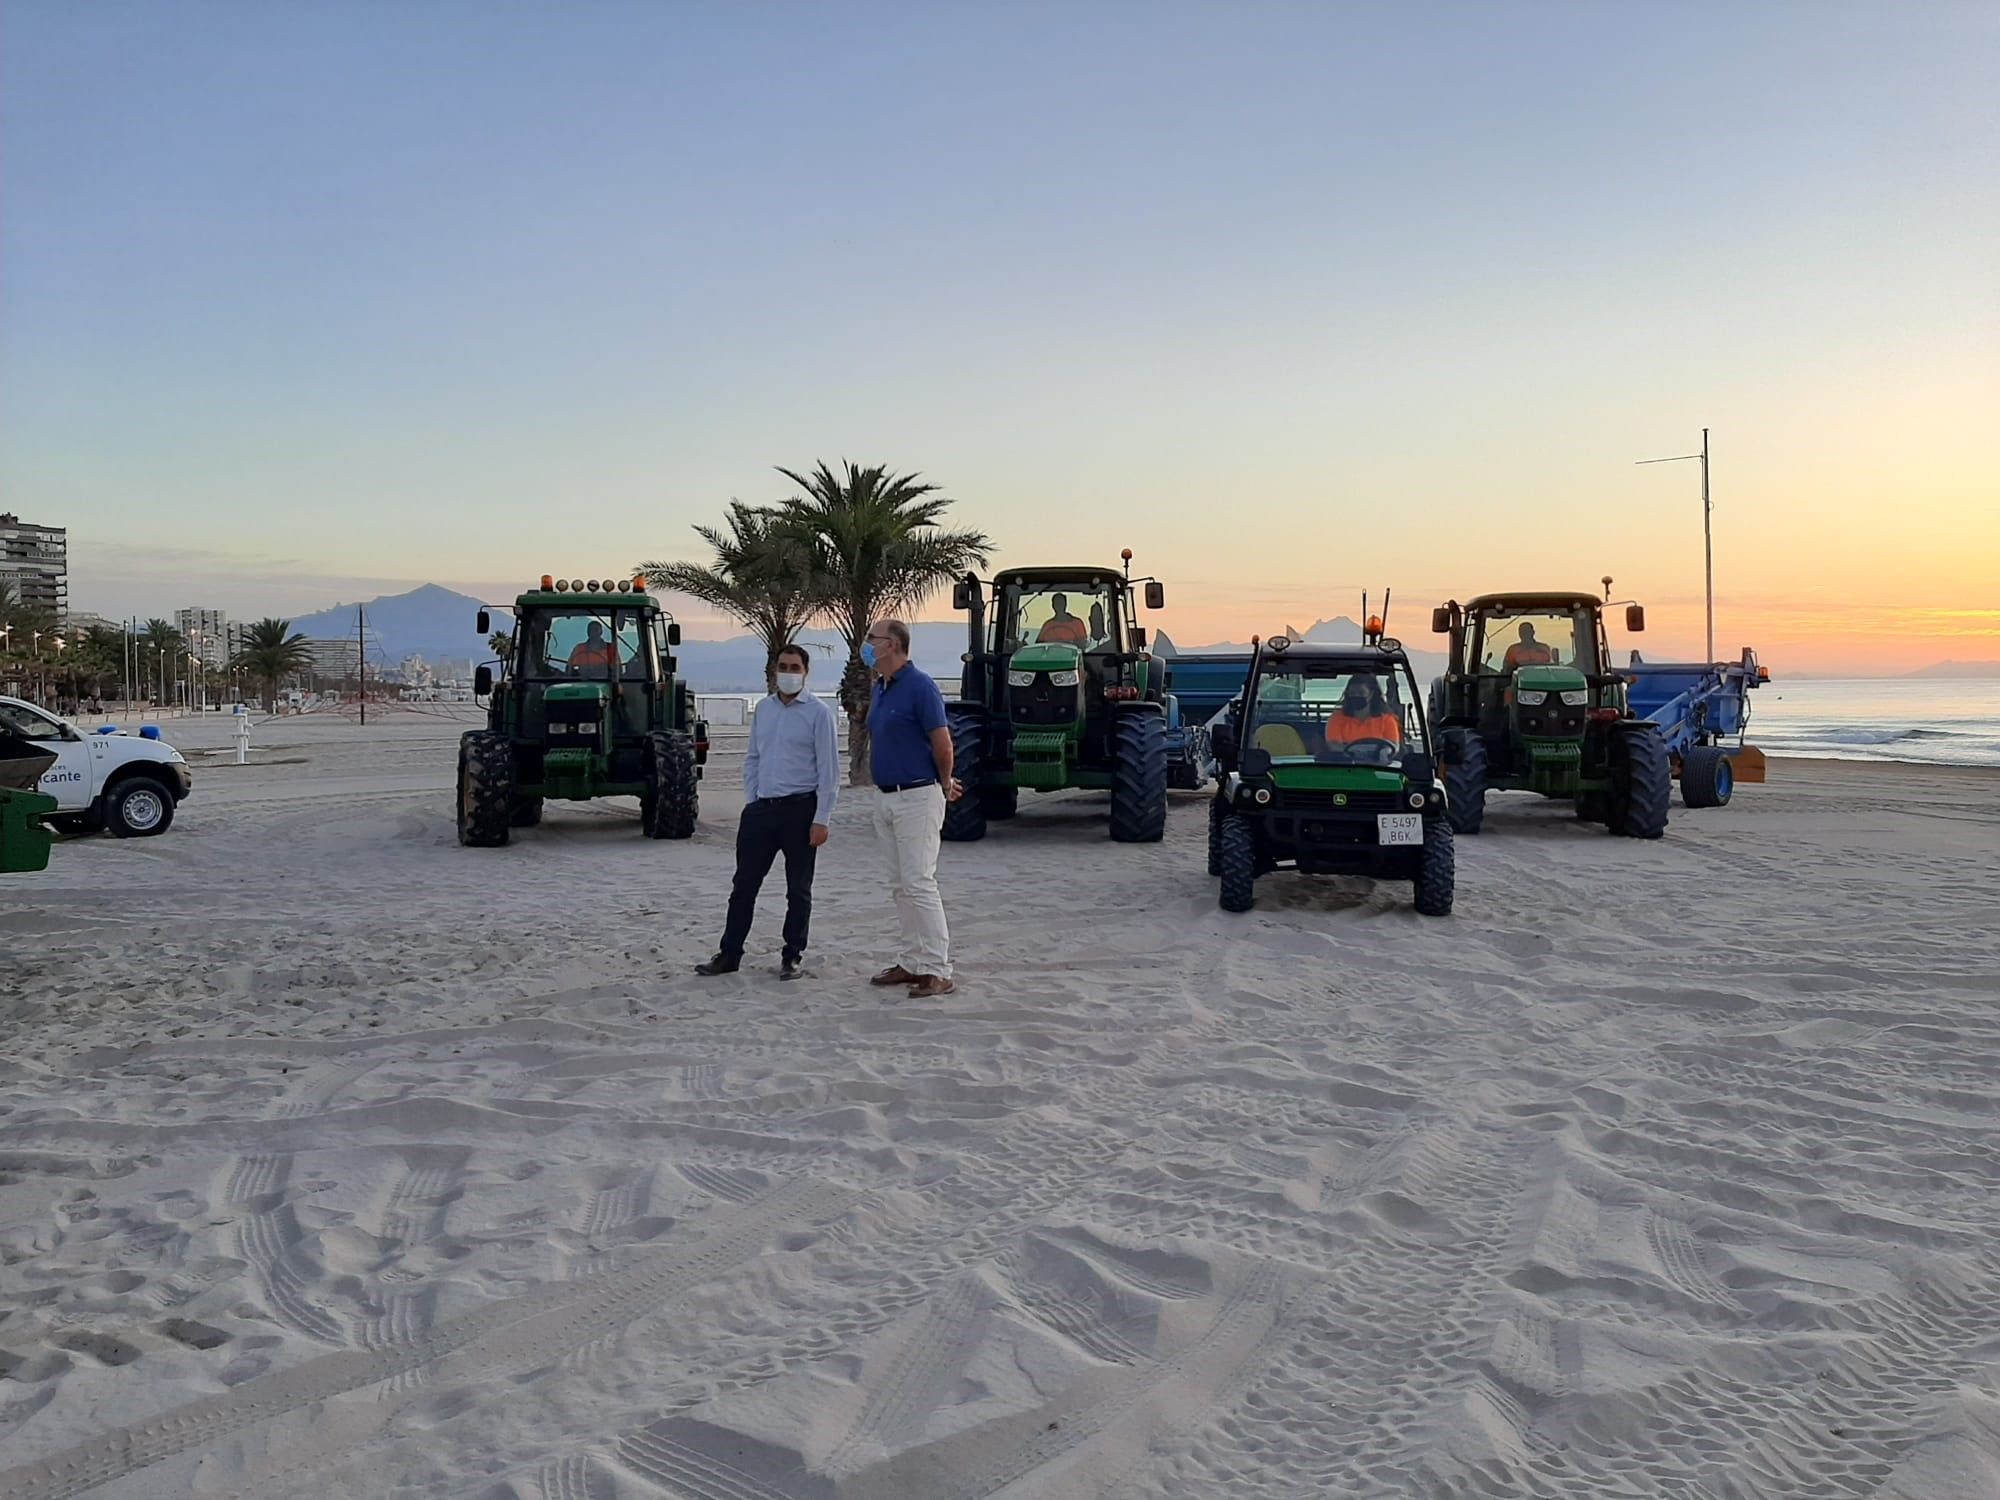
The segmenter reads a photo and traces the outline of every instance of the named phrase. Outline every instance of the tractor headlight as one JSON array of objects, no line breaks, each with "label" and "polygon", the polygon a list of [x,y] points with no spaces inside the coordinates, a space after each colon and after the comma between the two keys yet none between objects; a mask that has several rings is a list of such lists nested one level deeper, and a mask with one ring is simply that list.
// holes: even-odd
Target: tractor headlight
[{"label": "tractor headlight", "polygon": [[1023,688],[1032,686],[1037,674],[1030,670],[1013,670],[1008,673],[1008,685]]},{"label": "tractor headlight", "polygon": [[1517,702],[1524,706],[1538,706],[1543,704],[1548,696],[1547,691],[1533,690],[1522,690],[1517,692],[1516,697]]},{"label": "tractor headlight", "polygon": [[1080,676],[1079,672],[1075,670],[1064,670],[1050,673],[1049,678],[1051,685],[1059,687],[1073,687],[1079,684]]},{"label": "tractor headlight", "polygon": [[1268,804],[1271,800],[1272,796],[1271,790],[1267,787],[1257,787],[1253,793],[1253,800],[1260,805]]},{"label": "tractor headlight", "polygon": [[1571,707],[1579,707],[1586,706],[1589,700],[1589,691],[1585,690],[1566,690],[1561,693],[1561,700],[1564,705]]},{"label": "tractor headlight", "polygon": [[1421,809],[1426,803],[1426,795],[1419,791],[1412,791],[1407,798],[1407,805],[1413,809]]}]

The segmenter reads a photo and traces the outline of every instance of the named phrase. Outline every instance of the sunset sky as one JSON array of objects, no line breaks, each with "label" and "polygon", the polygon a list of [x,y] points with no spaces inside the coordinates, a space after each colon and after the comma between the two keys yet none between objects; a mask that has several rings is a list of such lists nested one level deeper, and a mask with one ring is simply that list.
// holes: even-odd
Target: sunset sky
[{"label": "sunset sky", "polygon": [[1615,585],[1649,604],[1653,650],[1699,650],[1702,570],[1698,466],[1636,464],[1712,442],[1720,650],[1753,643],[1778,668],[1872,670],[2000,654],[2000,7],[1977,4],[757,5],[10,0],[0,15],[0,508],[70,529],[75,606],[121,616],[193,604],[288,615],[433,579],[500,599],[545,570],[589,574],[694,551],[690,524],[787,493],[773,468],[850,458],[924,472],[998,543],[998,564],[1111,559],[1128,544],[1171,590],[1165,626],[1185,643],[1310,622],[1393,584],[1410,637],[1431,601],[1505,587]]}]

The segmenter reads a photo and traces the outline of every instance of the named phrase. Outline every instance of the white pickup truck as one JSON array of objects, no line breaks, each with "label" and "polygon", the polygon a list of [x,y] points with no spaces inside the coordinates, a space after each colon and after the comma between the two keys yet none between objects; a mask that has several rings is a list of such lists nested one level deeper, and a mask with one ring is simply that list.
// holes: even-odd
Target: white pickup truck
[{"label": "white pickup truck", "polygon": [[191,792],[191,773],[183,755],[162,741],[118,732],[85,734],[75,726],[24,701],[0,695],[0,730],[34,741],[58,758],[41,778],[37,790],[58,800],[58,812],[46,820],[60,831],[78,833],[108,829],[118,837],[142,837],[162,833],[170,826],[176,806]]}]

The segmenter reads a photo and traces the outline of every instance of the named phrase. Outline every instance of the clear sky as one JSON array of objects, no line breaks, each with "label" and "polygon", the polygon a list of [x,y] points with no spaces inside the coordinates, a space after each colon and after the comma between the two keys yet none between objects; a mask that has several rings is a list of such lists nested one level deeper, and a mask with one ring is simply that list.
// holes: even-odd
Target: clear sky
[{"label": "clear sky", "polygon": [[1496,587],[1589,586],[1603,573],[1649,604],[1655,649],[1700,644],[1701,546],[1697,465],[1635,466],[1713,438],[1720,646],[1807,668],[2000,655],[2000,4],[636,4],[341,0],[9,0],[0,16],[0,507],[71,528],[75,604],[116,616],[208,602],[241,614],[292,613],[433,579],[499,598],[545,570],[589,574],[695,551],[689,524],[786,492],[772,468],[847,457],[925,472],[1013,563],[1111,559],[1126,544],[1169,583],[1168,630],[1190,643],[1353,610],[1359,590],[1393,584],[1410,609]]}]

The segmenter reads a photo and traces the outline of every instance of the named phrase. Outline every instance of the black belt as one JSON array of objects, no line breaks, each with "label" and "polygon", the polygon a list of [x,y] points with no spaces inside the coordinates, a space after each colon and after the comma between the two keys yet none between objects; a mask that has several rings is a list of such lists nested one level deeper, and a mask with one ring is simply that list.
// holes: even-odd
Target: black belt
[{"label": "black belt", "polygon": [[793,802],[806,799],[817,799],[818,794],[815,790],[770,797],[760,797],[752,801],[751,806]]},{"label": "black belt", "polygon": [[890,784],[876,783],[877,791],[884,793],[894,793],[937,785],[936,777],[928,777],[919,780]]}]

